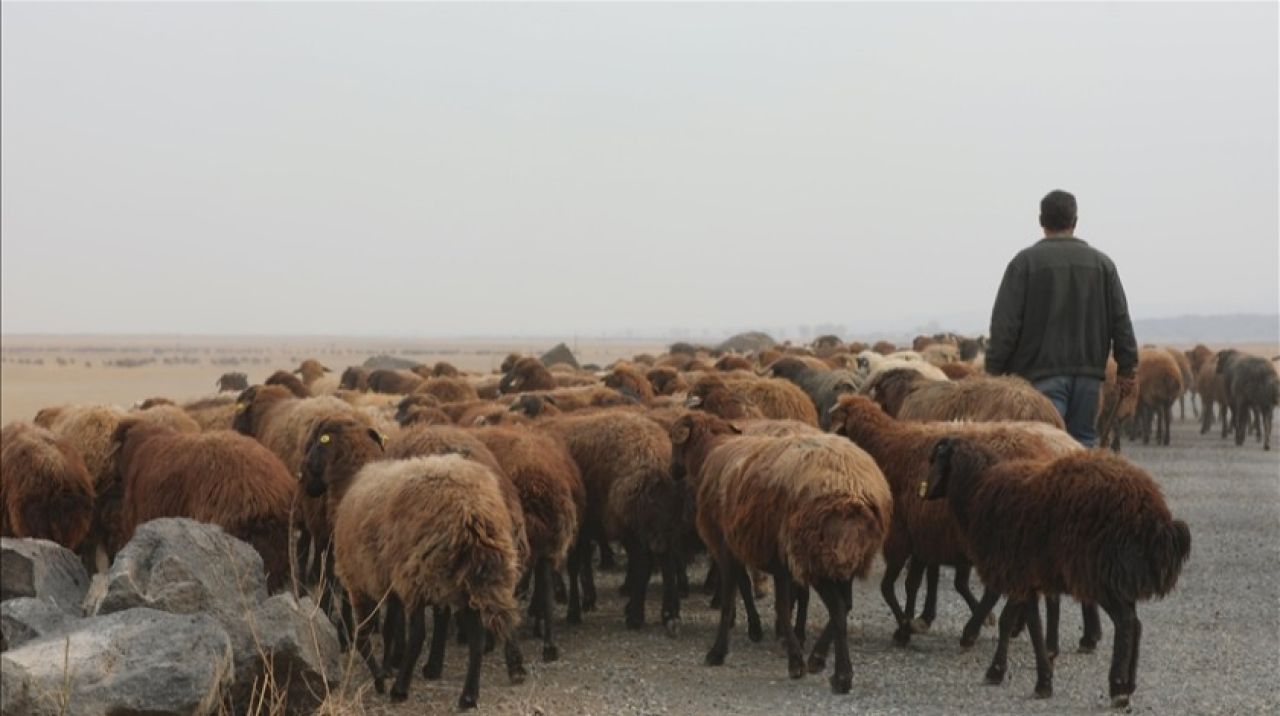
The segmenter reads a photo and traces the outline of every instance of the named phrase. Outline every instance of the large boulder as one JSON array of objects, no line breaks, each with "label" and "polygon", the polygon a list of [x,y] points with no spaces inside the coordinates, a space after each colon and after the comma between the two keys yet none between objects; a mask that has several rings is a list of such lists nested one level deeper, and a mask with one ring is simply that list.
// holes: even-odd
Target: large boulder
[{"label": "large boulder", "polygon": [[0,538],[0,601],[24,597],[48,598],[65,611],[77,615],[82,613],[82,602],[89,585],[89,577],[78,557],[62,546],[48,540]]},{"label": "large boulder", "polygon": [[765,333],[753,331],[734,335],[720,344],[716,349],[722,352],[748,353],[774,347],[777,343]]},{"label": "large boulder", "polygon": [[236,663],[235,688],[232,697],[236,704],[246,704],[252,697],[252,685],[264,683],[263,676],[269,672],[276,689],[275,699],[290,713],[313,713],[326,692],[326,681],[333,685],[341,679],[342,657],[337,632],[333,624],[310,598],[297,599],[292,594],[283,593],[270,598],[255,609],[232,637]]},{"label": "large boulder", "polygon": [[556,364],[564,364],[572,367],[576,370],[581,368],[572,351],[564,343],[560,343],[540,357],[540,361],[548,368]]},{"label": "large boulder", "polygon": [[0,655],[0,713],[36,716],[54,715],[145,714],[153,716],[172,714],[208,714],[218,712],[223,691],[230,685],[232,674],[231,640],[218,622],[206,615],[178,615],[142,608],[123,611],[82,622],[79,629],[38,639]]},{"label": "large boulder", "polygon": [[162,518],[142,524],[127,545],[118,553],[107,574],[106,587],[90,611],[91,615],[103,615],[138,607],[147,607],[177,614],[207,613],[225,624],[242,622],[245,615],[268,597],[262,558],[250,545],[226,534],[220,527],[184,518]]},{"label": "large boulder", "polygon": [[25,643],[59,631],[63,631],[80,621],[78,617],[69,613],[50,598],[21,597],[0,602],[0,652],[20,646]]}]

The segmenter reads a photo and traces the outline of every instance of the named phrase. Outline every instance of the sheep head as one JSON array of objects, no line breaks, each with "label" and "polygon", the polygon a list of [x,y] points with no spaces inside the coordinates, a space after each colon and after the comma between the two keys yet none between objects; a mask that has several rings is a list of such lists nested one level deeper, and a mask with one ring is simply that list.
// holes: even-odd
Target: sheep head
[{"label": "sheep head", "polygon": [[715,415],[701,412],[691,412],[684,415],[673,424],[669,434],[673,447],[671,472],[673,479],[679,481],[685,479],[688,474],[697,474],[707,454],[713,446],[715,436],[734,434],[741,434],[740,430],[733,424]]},{"label": "sheep head", "polygon": [[312,497],[319,497],[332,488],[344,489],[356,472],[367,462],[380,458],[385,448],[386,437],[375,429],[350,418],[330,418],[319,422],[313,429],[305,444],[303,465],[299,477],[307,494]]}]

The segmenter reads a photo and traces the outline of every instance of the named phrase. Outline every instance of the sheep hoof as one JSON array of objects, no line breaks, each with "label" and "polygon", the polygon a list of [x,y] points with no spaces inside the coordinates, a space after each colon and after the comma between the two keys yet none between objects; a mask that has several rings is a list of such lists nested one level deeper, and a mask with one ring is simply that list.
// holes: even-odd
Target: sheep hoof
[{"label": "sheep hoof", "polygon": [[464,694],[460,698],[458,704],[458,710],[468,710],[476,708],[477,704],[476,697]]},{"label": "sheep hoof", "polygon": [[1111,704],[1112,708],[1126,708],[1129,706],[1130,696],[1127,694],[1122,694],[1120,695],[1115,695],[1111,697]]},{"label": "sheep hoof", "polygon": [[407,700],[408,696],[407,690],[401,690],[397,687],[393,686],[389,695],[390,701],[395,702],[402,702]]},{"label": "sheep hoof", "polygon": [[973,626],[971,629],[971,625],[966,625],[959,642],[961,647],[967,649],[975,645],[980,632],[980,627]]},{"label": "sheep hoof", "polygon": [[912,631],[909,624],[903,624],[893,633],[893,640],[896,645],[901,646],[905,646],[909,643]]},{"label": "sheep hoof", "polygon": [[385,689],[384,680],[381,678],[374,678],[374,684],[375,692],[380,695],[385,693]]},{"label": "sheep hoof", "polygon": [[443,665],[429,662],[423,666],[422,675],[425,680],[439,680],[442,676]]},{"label": "sheep hoof", "polygon": [[636,630],[643,628],[644,624],[644,619],[643,615],[637,615],[633,613],[629,613],[626,615],[625,624],[627,629]]},{"label": "sheep hoof", "polygon": [[822,673],[825,669],[825,656],[815,654],[811,654],[807,665],[809,673],[814,674]]},{"label": "sheep hoof", "polygon": [[985,683],[993,685],[998,685],[1002,683],[1005,675],[1005,668],[996,665],[992,665],[987,671],[985,675]]},{"label": "sheep hoof", "polygon": [[531,625],[531,633],[534,638],[543,638],[543,628],[541,620],[534,620]]},{"label": "sheep hoof", "polygon": [[544,645],[542,653],[542,658],[544,662],[553,662],[558,660],[559,656],[559,651],[557,646],[553,644],[547,644],[549,645]]},{"label": "sheep hoof", "polygon": [[578,625],[582,623],[581,611],[571,611],[567,615],[566,622],[571,625]]},{"label": "sheep hoof", "polygon": [[791,656],[788,660],[788,674],[790,679],[801,679],[805,674],[806,668],[803,659],[799,656]]},{"label": "sheep hoof", "polygon": [[851,674],[833,674],[830,680],[831,689],[833,694],[846,694],[850,692],[852,683],[852,679]]},{"label": "sheep hoof", "polygon": [[931,627],[930,623],[921,618],[917,618],[911,621],[911,629],[913,633],[920,634],[928,633]]},{"label": "sheep hoof", "polygon": [[714,648],[713,648],[706,653],[705,664],[709,666],[720,666],[724,664],[726,654]]},{"label": "sheep hoof", "polygon": [[1034,693],[1035,698],[1040,699],[1046,699],[1051,697],[1053,692],[1052,683],[1037,683]]},{"label": "sheep hoof", "polygon": [[760,624],[757,623],[748,625],[748,637],[751,642],[756,643],[760,642],[764,637],[763,630]]},{"label": "sheep hoof", "polygon": [[527,673],[523,666],[518,665],[508,669],[509,680],[512,685],[518,685],[523,684],[527,677]]},{"label": "sheep hoof", "polygon": [[1085,654],[1091,654],[1095,652],[1096,648],[1096,642],[1081,640],[1078,649],[1078,653]]},{"label": "sheep hoof", "polygon": [[680,618],[672,618],[667,621],[664,626],[669,637],[675,638],[679,635],[680,627]]}]

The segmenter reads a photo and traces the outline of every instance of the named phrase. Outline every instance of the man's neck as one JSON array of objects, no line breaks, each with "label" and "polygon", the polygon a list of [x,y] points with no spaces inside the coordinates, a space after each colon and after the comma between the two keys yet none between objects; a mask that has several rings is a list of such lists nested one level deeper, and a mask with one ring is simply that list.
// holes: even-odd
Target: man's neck
[{"label": "man's neck", "polygon": [[1044,238],[1047,239],[1069,239],[1074,238],[1074,230],[1067,230],[1065,231],[1053,231],[1055,232],[1046,231]]}]

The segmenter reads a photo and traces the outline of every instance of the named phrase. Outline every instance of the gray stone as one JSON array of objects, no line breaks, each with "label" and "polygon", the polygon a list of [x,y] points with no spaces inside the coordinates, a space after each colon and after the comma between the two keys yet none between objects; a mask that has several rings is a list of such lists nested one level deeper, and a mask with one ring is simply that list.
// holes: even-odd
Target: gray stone
[{"label": "gray stone", "polygon": [[0,712],[7,714],[51,715],[130,714],[215,714],[232,677],[232,650],[229,636],[217,621],[205,615],[179,615],[139,608],[82,621],[79,629],[31,641],[0,656]]},{"label": "gray stone", "polygon": [[59,631],[64,631],[80,619],[70,614],[50,598],[21,597],[0,603],[0,652],[19,647],[25,643]]},{"label": "gray stone", "polygon": [[77,615],[82,614],[82,602],[89,585],[89,577],[78,557],[69,550],[51,541],[34,539],[0,538],[0,601],[23,597],[48,597],[61,608]]},{"label": "gray stone", "polygon": [[540,361],[547,367],[557,364],[564,364],[579,370],[580,366],[571,350],[563,343],[559,343],[554,347],[540,357]]},{"label": "gray stone", "polygon": [[766,334],[758,331],[751,331],[737,334],[727,339],[718,346],[716,350],[727,352],[746,353],[768,349],[776,346],[776,341]]},{"label": "gray stone", "polygon": [[106,588],[90,610],[90,614],[103,615],[138,607],[147,607],[177,614],[207,613],[224,624],[238,623],[267,597],[266,582],[261,557],[250,545],[226,534],[220,527],[183,518],[163,518],[144,523],[135,532],[134,536],[118,554],[106,577]]},{"label": "gray stone", "polygon": [[268,668],[277,690],[275,696],[288,713],[313,713],[326,692],[326,683],[337,684],[341,677],[342,660],[336,628],[310,598],[297,599],[291,593],[277,594],[261,604],[231,632],[236,666],[235,687],[232,693],[233,703],[239,706],[250,702],[254,683],[264,683],[262,677]]}]

